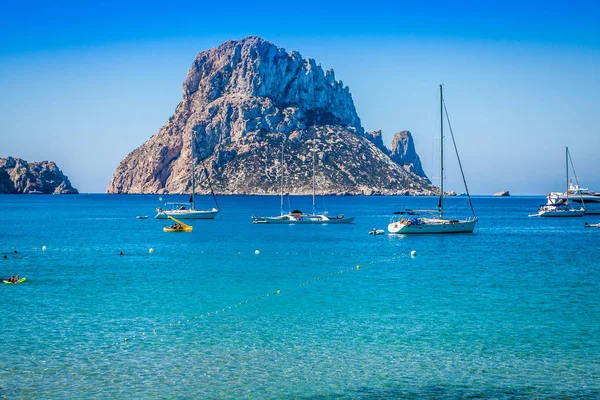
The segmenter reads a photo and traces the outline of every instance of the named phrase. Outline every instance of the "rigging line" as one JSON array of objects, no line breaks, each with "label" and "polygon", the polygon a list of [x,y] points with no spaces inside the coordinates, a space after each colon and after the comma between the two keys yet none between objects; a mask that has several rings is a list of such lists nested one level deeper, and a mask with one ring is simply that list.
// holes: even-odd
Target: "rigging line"
[{"label": "rigging line", "polygon": [[207,173],[207,178],[210,190],[217,209],[220,209],[217,199],[212,186],[210,176],[208,172],[205,167],[206,175]]},{"label": "rigging line", "polygon": [[[567,152],[571,167],[572,168],[576,183],[579,193],[582,204],[584,204],[583,198],[581,192],[581,187],[578,180],[577,176],[572,159],[570,152],[567,147]],[[568,195],[569,188],[567,184],[567,193]]]},{"label": "rigging line", "polygon": [[461,173],[461,174],[467,195],[470,207],[474,216],[476,216],[467,184],[458,151],[450,121],[445,102],[443,102],[443,105],[445,113],[452,139]]}]

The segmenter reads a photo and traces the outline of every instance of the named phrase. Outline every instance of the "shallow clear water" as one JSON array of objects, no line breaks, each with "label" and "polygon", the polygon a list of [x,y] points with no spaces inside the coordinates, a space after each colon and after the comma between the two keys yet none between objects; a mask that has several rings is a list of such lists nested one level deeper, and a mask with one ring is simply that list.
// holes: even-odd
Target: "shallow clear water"
[{"label": "shallow clear water", "polygon": [[[480,222],[474,235],[367,236],[372,227],[385,229],[392,211],[408,206],[414,208],[435,206],[435,199],[394,197],[326,197],[331,214],[357,215],[355,224],[344,226],[292,226],[252,225],[250,215],[275,215],[279,209],[278,197],[220,197],[222,211],[214,221],[195,221],[193,233],[163,233],[165,222],[152,219],[158,196],[0,196],[0,277],[19,274],[28,278],[24,285],[0,285],[0,338],[0,398],[142,398],[163,397],[220,398],[463,398],[600,397],[600,229],[583,229],[583,221],[598,222],[600,217],[553,219],[528,218],[542,198],[474,198]],[[294,198],[292,207],[310,209],[309,197]],[[465,214],[464,198],[447,199],[449,207],[460,204]],[[135,215],[150,215],[149,220],[136,220]]]}]

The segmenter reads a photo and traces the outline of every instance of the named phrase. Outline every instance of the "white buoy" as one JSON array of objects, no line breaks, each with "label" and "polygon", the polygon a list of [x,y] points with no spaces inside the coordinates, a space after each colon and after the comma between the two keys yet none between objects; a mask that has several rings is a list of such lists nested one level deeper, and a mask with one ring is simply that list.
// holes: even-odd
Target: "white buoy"
[{"label": "white buoy", "polygon": [[152,249],[151,247],[149,250],[149,253],[153,253],[154,251],[153,247]]},{"label": "white buoy", "polygon": [[416,250],[412,250],[411,253],[411,257],[416,257],[417,253]]},{"label": "white buoy", "polygon": [[259,250],[255,250],[255,255],[259,255],[260,253],[260,251]]},{"label": "white buoy", "polygon": [[42,251],[46,251],[47,247],[46,246],[42,246]]}]

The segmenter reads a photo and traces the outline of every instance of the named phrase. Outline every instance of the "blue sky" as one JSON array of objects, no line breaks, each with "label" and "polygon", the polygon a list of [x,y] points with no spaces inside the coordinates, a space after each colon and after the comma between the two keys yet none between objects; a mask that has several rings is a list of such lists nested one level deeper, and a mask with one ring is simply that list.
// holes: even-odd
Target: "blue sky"
[{"label": "blue sky", "polygon": [[[433,179],[439,178],[436,143],[438,83],[444,83],[448,108],[471,191],[480,195],[506,189],[516,194],[541,194],[564,187],[564,146],[569,145],[580,182],[600,192],[600,145],[597,115],[600,104],[600,10],[599,2],[453,2],[322,2],[318,3],[242,2],[124,2],[108,1],[89,4],[68,1],[19,3],[3,1],[0,24],[0,157],[11,155],[30,160],[54,159],[82,192],[103,192],[120,160],[161,128],[181,98],[181,85],[196,54],[228,40],[256,34],[290,51],[295,50],[336,71],[336,77],[349,86],[365,129],[383,129],[384,141],[389,144],[394,132],[408,128],[413,134],[426,171]],[[454,160],[447,157],[449,188],[462,191]]]}]

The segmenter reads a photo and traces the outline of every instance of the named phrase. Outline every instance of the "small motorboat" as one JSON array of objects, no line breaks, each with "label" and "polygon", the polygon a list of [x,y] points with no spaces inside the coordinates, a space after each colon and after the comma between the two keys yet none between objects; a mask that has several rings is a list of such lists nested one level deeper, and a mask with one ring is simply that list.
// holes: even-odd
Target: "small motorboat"
[{"label": "small motorboat", "polygon": [[600,223],[592,224],[587,223],[589,222],[585,222],[584,227],[589,228],[600,228]]},{"label": "small motorboat", "polygon": [[136,216],[136,219],[148,219],[148,216]]},{"label": "small motorboat", "polygon": [[367,234],[372,235],[381,235],[385,233],[385,231],[381,229],[378,229],[374,228]]},{"label": "small motorboat", "polygon": [[190,232],[193,230],[193,226],[187,225],[176,219],[170,216],[168,217],[176,223],[170,226],[162,228],[164,232]]},{"label": "small motorboat", "polygon": [[26,277],[24,277],[15,282],[11,282],[8,280],[3,280],[3,283],[6,284],[18,284],[22,283],[26,281]]}]

